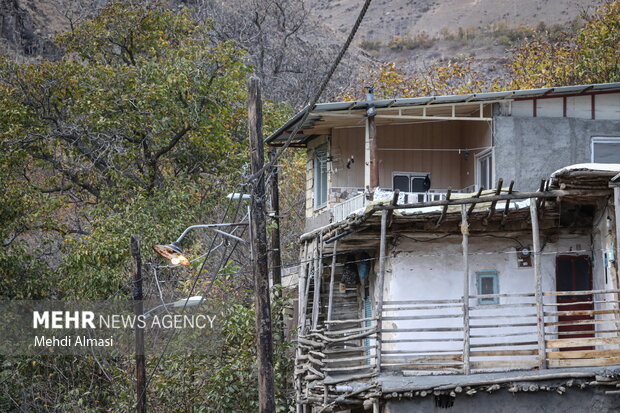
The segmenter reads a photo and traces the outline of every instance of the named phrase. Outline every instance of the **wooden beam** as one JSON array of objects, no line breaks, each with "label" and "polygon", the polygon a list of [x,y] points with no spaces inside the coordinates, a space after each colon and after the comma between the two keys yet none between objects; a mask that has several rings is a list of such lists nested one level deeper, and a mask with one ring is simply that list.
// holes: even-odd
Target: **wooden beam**
[{"label": "wooden beam", "polygon": [[[509,211],[510,204],[510,200],[506,200],[501,222],[502,227],[504,225],[508,215]],[[513,192],[514,180],[512,180],[509,185],[508,192],[509,196]]]},{"label": "wooden beam", "polygon": [[338,240],[335,240],[333,247],[332,258],[330,278],[329,290],[328,301],[328,305],[327,322],[330,322],[332,318],[333,294],[335,274],[337,258],[337,248]]},{"label": "wooden beam", "polygon": [[481,186],[475,196],[472,197],[472,201],[468,211],[467,210],[467,215],[471,214],[475,207],[475,205],[478,201],[477,198],[480,198],[481,194],[483,190],[483,187]]},{"label": "wooden beam", "polygon": [[[532,198],[553,198],[571,196],[577,196],[593,198],[600,197],[606,197],[610,195],[610,190],[593,190],[571,189],[555,190],[541,192],[514,192],[511,194],[506,194],[477,198],[475,196],[470,198],[456,198],[449,201],[443,200],[436,201],[422,202],[411,204],[403,204],[396,207],[389,205],[375,205],[371,211],[377,211],[385,209],[412,209],[436,206],[452,205],[473,204],[481,202],[487,202],[509,200],[522,200]],[[592,204],[596,203],[592,200]]]},{"label": "wooden beam", "polygon": [[376,353],[376,363],[375,368],[377,373],[379,373],[381,369],[381,353],[382,345],[381,340],[382,336],[381,332],[382,320],[384,283],[385,275],[387,240],[387,232],[388,210],[382,211],[381,224],[380,252],[379,261],[379,269],[378,278],[376,284],[377,291],[376,312],[378,330],[376,336],[376,342],[377,346]]},{"label": "wooden beam", "polygon": [[[448,206],[448,204],[447,204],[445,205],[444,206],[442,212],[435,226],[437,228],[439,227],[447,212]],[[449,187],[446,196],[446,201],[450,201],[451,193],[452,190],[451,187]]]},{"label": "wooden beam", "polygon": [[537,331],[538,353],[538,365],[540,369],[545,369],[546,367],[544,328],[543,296],[542,291],[542,278],[540,250],[540,237],[537,210],[536,198],[530,198],[530,209],[532,230],[533,246],[533,254],[535,278],[535,295],[537,318]]},{"label": "wooden beam", "polygon": [[469,305],[469,264],[468,241],[469,231],[467,217],[468,219],[468,214],[466,205],[462,205],[461,210],[461,216],[462,220],[461,225],[462,240],[463,260],[463,319],[464,324],[463,331],[463,374],[470,374],[470,362],[469,358],[470,344]]},{"label": "wooden beam", "polygon": [[375,116],[378,119],[407,120],[431,120],[454,121],[481,121],[488,122],[492,121],[492,118],[486,117],[478,117],[450,116],[440,116],[424,115],[420,116],[404,115],[401,116],[397,115],[381,115],[379,114]]},{"label": "wooden beam", "polygon": [[[489,210],[489,212],[486,218],[487,222],[493,216],[497,202],[498,201],[492,201]],[[495,194],[496,196],[501,194],[501,190],[503,182],[503,178],[499,178]]]}]

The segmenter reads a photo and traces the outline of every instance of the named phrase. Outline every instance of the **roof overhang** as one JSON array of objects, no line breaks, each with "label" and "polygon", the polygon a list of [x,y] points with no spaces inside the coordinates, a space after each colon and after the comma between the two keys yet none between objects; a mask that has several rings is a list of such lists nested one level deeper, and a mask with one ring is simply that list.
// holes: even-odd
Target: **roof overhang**
[{"label": "roof overhang", "polygon": [[[571,86],[523,90],[518,90],[472,94],[436,96],[378,100],[372,102],[377,112],[375,117],[377,126],[394,124],[436,121],[491,121],[491,115],[485,107],[492,104],[514,100],[561,97],[586,94],[606,93],[620,90],[620,82],[600,84]],[[370,101],[355,101],[351,102],[333,102],[316,104],[314,108],[306,107],[291,118],[264,141],[272,145],[281,145],[288,140],[293,132],[298,129],[291,142],[293,146],[304,146],[311,140],[317,136],[331,133],[331,129],[342,127],[361,127],[365,126],[366,114]],[[300,124],[306,113],[310,112],[304,122]]]}]

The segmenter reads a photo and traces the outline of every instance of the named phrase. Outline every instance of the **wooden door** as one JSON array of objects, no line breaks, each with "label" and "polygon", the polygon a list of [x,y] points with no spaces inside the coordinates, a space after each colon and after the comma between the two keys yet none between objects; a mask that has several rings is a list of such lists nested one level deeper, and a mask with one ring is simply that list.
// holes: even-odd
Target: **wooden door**
[{"label": "wooden door", "polygon": [[[592,281],[591,262],[589,256],[563,255],[556,258],[556,285],[557,291],[579,291],[592,290]],[[558,312],[566,312],[571,311],[576,312],[593,311],[592,294],[578,294],[576,295],[569,295],[557,296]],[[575,338],[594,337],[594,324],[584,324],[558,325],[559,338]],[[578,314],[576,315],[560,315],[557,321],[564,322],[576,321],[580,322],[594,319],[593,315],[588,315]],[[585,350],[594,349],[590,346],[588,347],[562,348],[561,351]]]}]

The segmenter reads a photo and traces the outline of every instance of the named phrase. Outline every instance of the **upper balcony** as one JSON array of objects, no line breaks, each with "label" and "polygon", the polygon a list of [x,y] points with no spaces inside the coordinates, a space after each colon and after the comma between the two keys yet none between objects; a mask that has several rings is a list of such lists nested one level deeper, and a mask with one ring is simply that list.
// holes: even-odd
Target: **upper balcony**
[{"label": "upper balcony", "polygon": [[[467,193],[476,191],[479,187],[490,188],[494,179],[492,138],[488,124],[481,122],[453,121],[377,126],[377,144],[375,161],[378,169],[378,193],[400,189],[399,203],[425,202],[445,199],[448,189],[453,193]],[[306,211],[307,222],[306,231],[343,219],[354,211],[365,206],[370,198],[370,192],[367,163],[365,128],[333,128],[331,135],[316,139],[308,144]]]}]

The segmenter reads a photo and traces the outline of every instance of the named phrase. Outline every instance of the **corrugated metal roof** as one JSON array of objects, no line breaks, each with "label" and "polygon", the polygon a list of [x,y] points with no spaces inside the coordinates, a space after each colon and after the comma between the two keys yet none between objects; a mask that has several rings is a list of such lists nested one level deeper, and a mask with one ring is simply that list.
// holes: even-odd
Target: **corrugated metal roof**
[{"label": "corrugated metal roof", "polygon": [[[524,90],[517,90],[472,94],[437,96],[378,100],[373,102],[375,107],[379,109],[392,107],[399,108],[421,106],[426,105],[430,107],[440,104],[463,103],[481,103],[498,100],[527,99],[542,97],[574,95],[587,92],[592,93],[614,91],[620,91],[620,82],[599,84],[556,87]],[[368,101],[354,101],[352,102],[331,102],[318,104],[312,109],[312,113],[352,110],[365,110],[368,106]],[[267,138],[265,142],[269,143],[279,140],[284,140],[292,130],[310,107],[306,107],[296,114]],[[322,116],[308,116],[300,130],[311,129]],[[298,133],[298,137],[293,142],[304,142],[313,136],[311,135]]]}]

